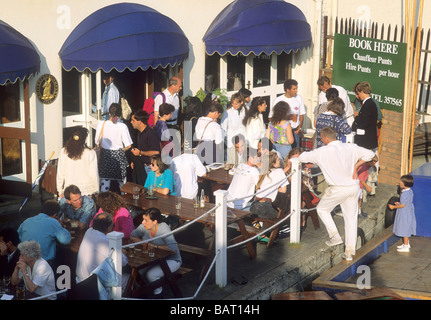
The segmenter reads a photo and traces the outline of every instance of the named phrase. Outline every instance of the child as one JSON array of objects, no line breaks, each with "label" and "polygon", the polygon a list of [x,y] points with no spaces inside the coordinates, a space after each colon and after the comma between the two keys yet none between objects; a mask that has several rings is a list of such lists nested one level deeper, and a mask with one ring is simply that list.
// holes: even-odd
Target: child
[{"label": "child", "polygon": [[363,212],[362,207],[362,203],[368,202],[367,201],[367,195],[372,193],[373,188],[370,186],[369,181],[369,172],[370,168],[374,167],[377,162],[378,162],[378,158],[376,154],[371,161],[365,163],[359,167],[358,172],[358,177],[360,184],[361,192],[359,196],[358,209],[358,216],[366,218],[367,214]]},{"label": "child", "polygon": [[397,246],[397,252],[410,252],[410,245],[409,240],[410,236],[416,234],[416,222],[413,201],[413,192],[411,189],[414,183],[414,178],[410,175],[402,175],[400,182],[401,194],[400,198],[400,202],[397,202],[393,205],[390,204],[388,205],[391,210],[397,209],[395,217],[394,226],[393,230],[394,234],[400,237],[403,237],[403,243],[399,246]]}]

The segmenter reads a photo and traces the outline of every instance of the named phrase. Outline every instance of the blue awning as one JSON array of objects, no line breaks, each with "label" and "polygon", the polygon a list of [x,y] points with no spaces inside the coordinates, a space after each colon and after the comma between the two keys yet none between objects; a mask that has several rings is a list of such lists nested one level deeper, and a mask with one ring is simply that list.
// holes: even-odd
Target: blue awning
[{"label": "blue awning", "polygon": [[236,0],[219,13],[208,29],[203,39],[206,46],[206,51],[210,56],[217,51],[220,55],[224,55],[228,52],[235,56],[239,53],[246,55],[252,52],[258,56],[262,53],[271,54],[273,51],[279,54],[283,51],[287,52],[300,50],[310,46],[312,41],[310,26],[307,22],[303,13],[295,6],[282,0]]},{"label": "blue awning", "polygon": [[187,58],[189,51],[188,40],[179,26],[171,19],[144,5],[128,3],[120,3],[105,7],[95,12],[82,21],[72,32],[66,40],[59,53],[65,70],[75,68],[80,71],[88,69],[94,72],[100,69],[106,72],[115,69],[120,72],[127,68],[134,72],[138,68],[146,69],[160,66],[164,67],[180,63]]},{"label": "blue awning", "polygon": [[28,39],[16,30],[6,23],[0,20],[0,85],[4,85],[8,83],[14,83],[18,80],[23,80],[40,71],[40,57],[34,47]]}]

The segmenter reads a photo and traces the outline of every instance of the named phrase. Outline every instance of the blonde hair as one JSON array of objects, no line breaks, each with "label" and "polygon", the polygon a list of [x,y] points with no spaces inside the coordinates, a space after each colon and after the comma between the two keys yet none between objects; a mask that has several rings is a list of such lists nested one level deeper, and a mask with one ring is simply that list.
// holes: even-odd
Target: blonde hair
[{"label": "blonde hair", "polygon": [[278,158],[278,154],[275,152],[271,151],[269,154],[268,161],[268,170],[264,170],[267,172],[265,174],[261,174],[259,177],[259,179],[256,185],[256,190],[259,190],[265,178],[267,177],[270,179],[269,175],[275,167],[274,166],[274,165],[279,157]]}]

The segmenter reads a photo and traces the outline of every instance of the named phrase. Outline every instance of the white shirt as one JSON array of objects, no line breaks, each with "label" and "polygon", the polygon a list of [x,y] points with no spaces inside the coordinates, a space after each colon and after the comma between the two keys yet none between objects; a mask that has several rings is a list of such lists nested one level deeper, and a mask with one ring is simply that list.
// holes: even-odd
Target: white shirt
[{"label": "white shirt", "polygon": [[[163,92],[165,96],[165,103],[168,103],[174,106],[175,108],[172,115],[171,119],[166,123],[170,124],[177,124],[178,111],[180,106],[179,97],[177,93],[171,94],[167,88]],[[154,100],[155,101],[154,106],[154,110],[155,112],[159,112],[159,108],[162,103],[163,103],[163,99],[162,95],[158,94]]]},{"label": "white shirt", "polygon": [[[343,88],[339,86],[335,85],[332,85],[332,88],[335,88],[338,92],[339,97],[344,101],[345,107],[345,114],[347,123],[351,126],[354,120],[354,116],[353,118],[354,113],[352,105],[348,96],[347,91]],[[322,91],[321,90],[318,97],[318,101],[319,105],[325,102],[327,102],[326,93]]]},{"label": "white shirt", "polygon": [[[105,234],[99,231],[92,228],[89,228],[86,232],[79,248],[77,259],[76,272],[76,279],[77,283],[78,283],[88,278],[91,274],[110,254],[109,240]],[[127,258],[123,253],[122,258],[122,264],[124,267],[127,263]]]},{"label": "white shirt", "polygon": [[232,142],[232,138],[239,134],[245,135],[245,129],[242,122],[245,116],[245,108],[243,107],[240,112],[232,107],[225,110],[222,117],[221,122],[221,127],[226,138],[227,142],[227,147],[229,148],[234,146],[234,143]]},{"label": "white shirt", "polygon": [[198,185],[197,178],[202,176],[206,173],[206,169],[201,162],[198,156],[194,154],[187,153],[183,153],[183,154],[174,158],[171,162],[170,167],[174,175],[176,192],[176,195],[185,198],[189,199],[193,199],[197,195],[198,189]]},{"label": "white shirt", "polygon": [[273,202],[277,195],[279,187],[288,186],[289,182],[282,168],[276,168],[272,169],[269,175],[265,177],[258,191],[261,190],[255,197],[262,198],[270,198]]},{"label": "white shirt", "polygon": [[[298,93],[295,97],[288,98],[284,95],[282,95],[276,98],[273,104],[273,106],[279,102],[284,101],[288,103],[290,108],[290,114],[295,114],[297,115],[297,119],[295,122],[291,120],[290,122],[292,129],[294,129],[298,127],[300,122],[300,115],[302,115],[306,114],[305,106],[303,102],[302,95],[301,97]],[[273,107],[271,107],[269,114],[269,118],[271,118],[273,114]]]},{"label": "white shirt", "polygon": [[200,139],[208,141],[213,141],[218,144],[223,142],[223,137],[222,130],[220,126],[217,122],[212,119],[208,117],[200,117],[197,122],[195,129],[195,140],[200,142]]},{"label": "white shirt", "polygon": [[252,148],[257,149],[258,147],[258,143],[265,135],[266,131],[266,127],[261,113],[259,113],[257,117],[253,118],[250,118],[246,126],[245,127],[245,137],[249,144]]},{"label": "white shirt", "polygon": [[100,133],[104,122],[105,122],[101,139],[102,140],[101,144],[102,148],[112,150],[117,150],[123,148],[127,146],[132,145],[133,142],[130,135],[128,128],[125,123],[118,122],[115,124],[109,120],[104,121],[100,121],[98,124],[95,137],[95,144],[97,144]]},{"label": "white shirt", "polygon": [[299,156],[299,160],[305,163],[309,162],[317,164],[320,168],[324,176],[325,180],[329,186],[350,186],[359,184],[359,179],[353,180],[353,177],[354,168],[358,160],[371,161],[375,154],[369,150],[352,143],[343,143],[337,140],[338,141],[333,141],[326,145],[309,152],[304,152]]},{"label": "white shirt", "polygon": [[66,153],[64,148],[62,148],[59,157],[57,171],[57,190],[59,194],[63,194],[64,188],[72,184],[78,186],[82,195],[86,195],[89,196],[95,193],[99,192],[99,178],[97,156],[95,151],[87,148],[85,148],[80,159],[76,160],[71,159]]},{"label": "white shirt", "polygon": [[119,92],[117,88],[114,84],[115,83],[111,83],[107,88],[107,90],[108,90],[106,95],[104,98],[102,108],[102,113],[108,113],[109,111],[109,109],[112,103],[119,103],[120,101],[120,97]]},{"label": "white shirt", "polygon": [[[28,265],[27,268],[27,273],[30,277],[31,281],[37,286],[36,290],[34,292],[40,296],[44,296],[56,292],[54,272],[48,262],[42,258],[36,260],[32,270]],[[57,299],[57,297],[55,294],[47,298],[53,300]],[[24,277],[20,269],[18,276],[22,279]]]},{"label": "white shirt", "polygon": [[[243,209],[252,198],[255,192],[255,187],[259,179],[259,172],[257,168],[244,163],[239,165],[235,170],[235,173],[231,183],[227,191],[227,206],[233,208],[239,209]],[[242,198],[235,201],[230,201],[238,198]]]}]

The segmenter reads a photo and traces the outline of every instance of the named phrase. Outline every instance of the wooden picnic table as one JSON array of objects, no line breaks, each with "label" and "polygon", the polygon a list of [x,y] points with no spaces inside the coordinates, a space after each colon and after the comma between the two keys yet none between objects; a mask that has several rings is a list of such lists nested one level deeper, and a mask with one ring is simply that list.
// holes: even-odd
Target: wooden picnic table
[{"label": "wooden picnic table", "polygon": [[233,177],[233,175],[229,173],[231,171],[229,170],[225,170],[224,168],[220,168],[218,169],[212,170],[206,173],[206,175],[203,179],[215,182],[219,184],[225,185],[229,185],[232,181]]},{"label": "wooden picnic table", "polygon": [[[131,268],[131,273],[124,291],[124,296],[129,297],[140,297],[144,294],[150,294],[155,289],[166,283],[169,285],[173,292],[175,297],[181,298],[182,294],[176,282],[176,275],[172,273],[166,261],[168,257],[176,253],[168,249],[162,248],[155,246],[153,247],[154,257],[150,257],[148,249],[152,245],[146,243],[144,244],[138,244],[133,248],[129,247],[127,250],[128,262]],[[139,270],[153,266],[159,264],[164,274],[164,278],[163,278],[151,283],[145,283],[139,274]],[[139,287],[134,285],[139,282]]]},{"label": "wooden picnic table", "polygon": [[[212,203],[205,203],[205,208],[194,208],[192,199],[181,198],[181,209],[176,209],[176,200],[177,196],[157,194],[157,200],[147,199],[145,195],[141,194],[139,200],[133,199],[133,194],[126,194],[122,195],[122,196],[127,205],[140,208],[144,210],[153,207],[157,208],[164,214],[176,217],[183,221],[190,221],[194,220],[216,206]],[[245,218],[250,216],[250,212],[231,208],[227,208],[227,223],[228,225],[237,223],[241,236],[236,238],[236,241],[241,241],[250,237],[251,235],[246,229],[244,219]],[[215,216],[208,214],[196,221],[203,224],[209,229],[213,235],[213,239],[211,240],[209,250],[213,249],[215,234]],[[250,258],[255,258],[256,253],[252,243],[247,243],[246,245]]]}]

